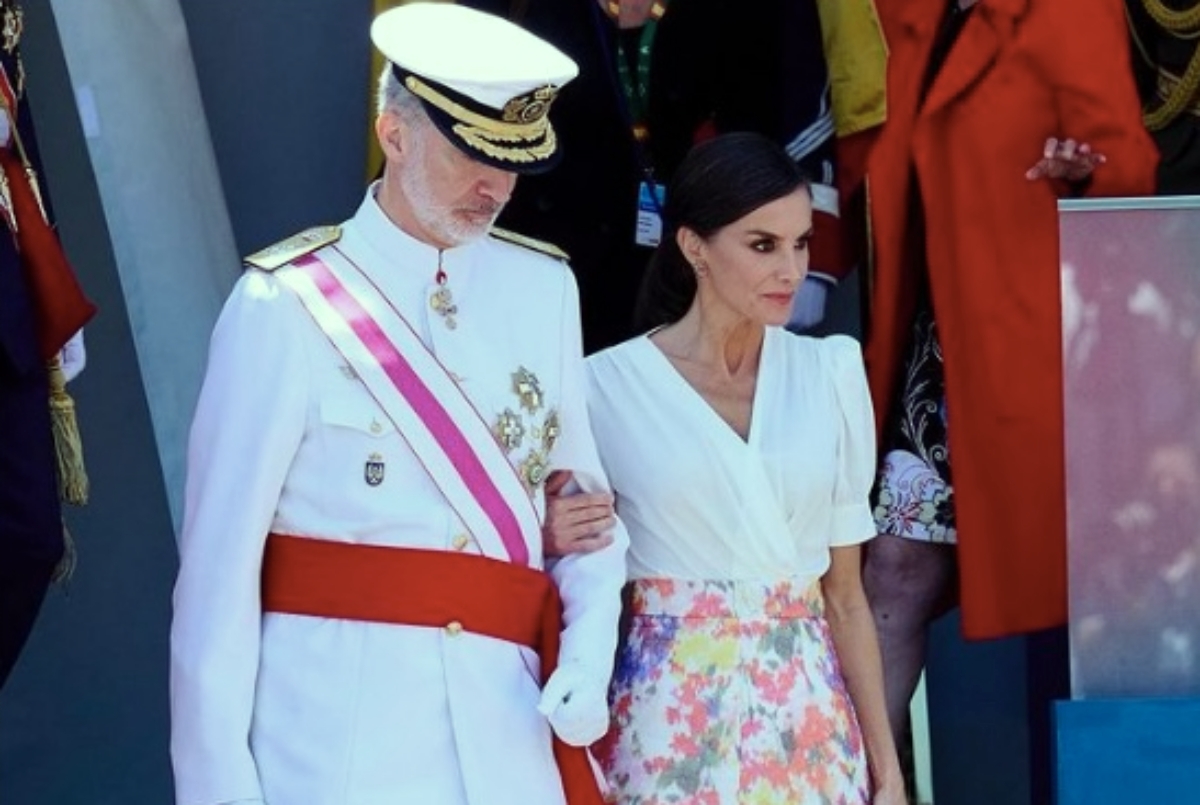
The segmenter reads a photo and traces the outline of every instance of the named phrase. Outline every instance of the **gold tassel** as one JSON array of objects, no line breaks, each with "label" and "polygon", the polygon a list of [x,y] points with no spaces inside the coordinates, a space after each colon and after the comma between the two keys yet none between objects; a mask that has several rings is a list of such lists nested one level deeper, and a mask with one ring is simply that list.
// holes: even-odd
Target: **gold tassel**
[{"label": "gold tassel", "polygon": [[77,564],[77,550],[75,542],[65,522],[63,522],[63,537],[64,551],[62,557],[55,569],[52,578],[53,583],[65,586],[72,578]]},{"label": "gold tassel", "polygon": [[89,484],[83,457],[82,445],[75,414],[74,402],[67,392],[60,358],[56,356],[49,364],[50,396],[49,402],[52,420],[52,431],[56,454],[60,497],[64,502],[75,505],[87,504]]}]

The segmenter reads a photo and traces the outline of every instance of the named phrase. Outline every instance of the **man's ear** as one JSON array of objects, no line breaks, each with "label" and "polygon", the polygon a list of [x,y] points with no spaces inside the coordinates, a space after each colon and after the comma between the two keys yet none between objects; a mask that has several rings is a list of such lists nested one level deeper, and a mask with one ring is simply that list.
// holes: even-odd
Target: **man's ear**
[{"label": "man's ear", "polygon": [[400,160],[404,154],[408,135],[408,128],[401,116],[392,111],[384,111],[377,116],[375,123],[375,130],[380,147],[385,157],[388,162]]}]

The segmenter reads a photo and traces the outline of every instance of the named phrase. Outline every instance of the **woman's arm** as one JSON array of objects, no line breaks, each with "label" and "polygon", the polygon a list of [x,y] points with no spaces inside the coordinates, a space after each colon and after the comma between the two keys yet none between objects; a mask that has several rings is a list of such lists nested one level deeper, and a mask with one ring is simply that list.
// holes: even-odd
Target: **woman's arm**
[{"label": "woman's arm", "polygon": [[827,619],[848,692],[853,703],[863,735],[871,778],[874,805],[906,803],[903,777],[888,721],[884,698],[882,664],[873,619],[861,581],[861,547],[855,545],[831,548],[831,566],[822,579]]}]

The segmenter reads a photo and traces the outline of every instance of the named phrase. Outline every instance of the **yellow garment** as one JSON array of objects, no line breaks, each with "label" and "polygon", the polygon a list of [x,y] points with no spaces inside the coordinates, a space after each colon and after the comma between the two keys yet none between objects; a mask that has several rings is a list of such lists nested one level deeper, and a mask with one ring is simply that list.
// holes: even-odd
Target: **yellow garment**
[{"label": "yellow garment", "polygon": [[[368,79],[370,89],[368,101],[369,105],[367,141],[367,153],[366,178],[369,183],[380,175],[384,160],[375,131],[377,81],[384,66],[383,55],[376,49],[372,48],[371,57],[371,74]],[[387,10],[404,4],[411,0],[373,0],[373,18]],[[443,0],[449,2],[454,0]]]},{"label": "yellow garment", "polygon": [[836,132],[840,138],[881,125],[886,117],[886,71],[888,50],[874,0],[816,0],[821,21],[824,47],[830,77],[833,109]]}]

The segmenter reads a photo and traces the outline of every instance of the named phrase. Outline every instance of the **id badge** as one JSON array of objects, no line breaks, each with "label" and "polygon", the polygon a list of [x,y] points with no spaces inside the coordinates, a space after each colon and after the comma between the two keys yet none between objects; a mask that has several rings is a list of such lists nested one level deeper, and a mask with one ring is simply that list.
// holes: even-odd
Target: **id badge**
[{"label": "id badge", "polygon": [[663,227],[661,211],[665,200],[665,185],[643,181],[639,183],[637,220],[635,238],[636,245],[647,247],[656,247],[661,240]]}]

